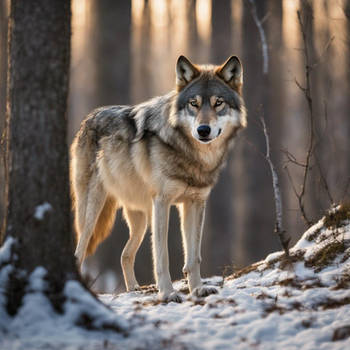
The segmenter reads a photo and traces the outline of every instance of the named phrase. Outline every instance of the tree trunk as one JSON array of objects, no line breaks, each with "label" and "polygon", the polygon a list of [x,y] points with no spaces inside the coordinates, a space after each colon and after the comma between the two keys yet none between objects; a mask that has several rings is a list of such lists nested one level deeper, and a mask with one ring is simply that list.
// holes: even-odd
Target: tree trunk
[{"label": "tree trunk", "polygon": [[6,106],[6,99],[7,77],[7,27],[8,23],[7,16],[7,5],[5,1],[0,1],[0,244],[4,238],[2,236],[5,213],[5,155],[6,151],[5,136]]},{"label": "tree trunk", "polygon": [[53,1],[41,0],[26,1],[12,0],[10,11],[9,36],[9,69],[7,149],[8,173],[9,181],[7,219],[5,238],[12,237],[16,240],[12,252],[15,268],[8,285],[9,298],[6,311],[14,315],[20,305],[25,289],[26,279],[36,267],[41,266],[46,269],[48,286],[47,294],[55,306],[66,280],[78,278],[73,253],[73,237],[71,229],[68,164],[68,148],[66,142],[66,115],[70,54],[71,19],[70,0]]},{"label": "tree trunk", "polygon": [[96,99],[99,105],[124,104],[130,104],[130,40],[131,18],[131,1],[101,0],[94,1],[95,14],[94,18],[95,22],[95,54],[97,93]]},{"label": "tree trunk", "polygon": [[[202,270],[206,275],[220,274],[226,265],[232,265],[231,256],[231,249],[234,227],[232,220],[232,207],[233,187],[231,169],[229,164],[232,157],[230,156],[225,167],[222,172],[218,183],[213,190],[207,205],[206,214],[206,222],[203,240],[203,255]],[[232,46],[229,39],[231,30],[231,2],[228,0],[212,3],[211,57],[210,62],[216,64],[222,64],[232,53]],[[227,33],[224,37],[223,33]]]},{"label": "tree trunk", "polygon": [[[344,112],[344,117],[346,128],[345,126],[345,131],[348,146],[350,143],[350,122],[349,118],[350,102],[350,0],[347,0],[345,5],[344,12],[346,16],[346,30],[347,36],[346,34],[347,42],[346,50],[347,64],[346,75],[347,87],[346,91],[347,101],[348,108]],[[345,184],[342,197],[343,202],[344,201],[350,202],[350,161],[348,156],[346,159],[344,168],[346,169],[347,179],[345,180]]]},{"label": "tree trunk", "polygon": [[[93,24],[95,38],[94,53],[94,62],[96,73],[95,87],[96,93],[95,97],[97,106],[110,105],[125,105],[131,103],[130,88],[130,69],[131,65],[130,48],[131,14],[131,1],[95,0],[92,7],[94,14],[93,18],[94,26]],[[116,222],[112,234],[99,247],[95,256],[91,259],[101,277],[96,282],[94,286],[95,290],[120,291],[124,290],[122,282],[115,286],[109,285],[107,289],[107,273],[114,276],[113,280],[122,281],[122,272],[120,262],[120,257],[125,244],[129,235],[127,225],[123,222],[122,215],[117,215]],[[92,276],[93,280],[97,276]]]},{"label": "tree trunk", "polygon": [[[308,48],[309,58],[309,62],[304,62],[304,70],[306,69],[306,65],[311,65],[312,69],[310,74],[311,92],[313,111],[313,119],[314,117],[313,127],[316,145],[313,154],[317,155],[318,149],[322,144],[323,140],[318,137],[322,129],[321,110],[324,103],[321,99],[321,94],[320,87],[322,86],[320,64],[315,64],[318,59],[315,44],[317,33],[315,33],[313,0],[302,0],[300,4],[300,8],[306,36],[306,44]],[[315,163],[315,159],[311,157],[310,171],[306,186],[305,203],[306,211],[311,221],[315,220],[323,211],[329,207],[329,203],[322,209],[324,189],[321,184],[319,172]],[[309,147],[309,135],[310,113],[305,98],[305,115],[307,135],[307,147]]]},{"label": "tree trunk", "polygon": [[[255,149],[246,143],[242,154],[245,160],[243,173],[248,175],[242,178],[240,182],[245,194],[242,203],[244,218],[242,225],[242,246],[240,260],[244,265],[262,257],[272,250],[277,244],[277,238],[273,235],[274,223],[274,205],[271,174],[267,162],[256,149],[263,153],[266,147],[265,140],[259,119],[263,114],[268,127],[272,121],[266,113],[268,109],[268,98],[267,94],[269,81],[268,77],[272,68],[270,61],[267,74],[263,74],[262,42],[257,25],[252,12],[252,5],[249,1],[245,1],[243,11],[243,44],[244,80],[243,91],[246,104],[249,108],[248,117],[248,128],[244,132],[245,138],[255,145]],[[261,21],[267,13],[268,1],[255,1],[258,19]],[[266,30],[266,23],[262,23],[264,30]],[[266,37],[267,42],[269,46],[269,37]]]}]

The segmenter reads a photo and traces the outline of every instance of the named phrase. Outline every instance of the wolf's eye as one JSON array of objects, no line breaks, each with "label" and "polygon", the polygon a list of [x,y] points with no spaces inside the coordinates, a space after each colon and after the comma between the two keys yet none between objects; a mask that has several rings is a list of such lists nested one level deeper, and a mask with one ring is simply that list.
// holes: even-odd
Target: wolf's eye
[{"label": "wolf's eye", "polygon": [[223,100],[219,99],[217,99],[214,105],[214,107],[217,107],[223,104]]},{"label": "wolf's eye", "polygon": [[189,103],[190,105],[196,108],[198,108],[199,107],[197,101],[195,100],[190,100]]}]

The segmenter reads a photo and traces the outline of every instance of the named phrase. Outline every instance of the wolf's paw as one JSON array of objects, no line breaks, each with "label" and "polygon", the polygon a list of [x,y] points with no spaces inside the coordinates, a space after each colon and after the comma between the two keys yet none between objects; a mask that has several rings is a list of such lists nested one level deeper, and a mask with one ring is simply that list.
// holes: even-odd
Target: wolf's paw
[{"label": "wolf's paw", "polygon": [[208,296],[212,294],[217,294],[218,292],[219,291],[215,288],[213,287],[201,286],[196,288],[192,291],[192,295],[196,296],[197,297],[204,297]]},{"label": "wolf's paw", "polygon": [[175,291],[174,291],[169,294],[164,294],[160,295],[161,302],[162,301],[167,303],[171,302],[182,303],[183,300],[181,296]]}]

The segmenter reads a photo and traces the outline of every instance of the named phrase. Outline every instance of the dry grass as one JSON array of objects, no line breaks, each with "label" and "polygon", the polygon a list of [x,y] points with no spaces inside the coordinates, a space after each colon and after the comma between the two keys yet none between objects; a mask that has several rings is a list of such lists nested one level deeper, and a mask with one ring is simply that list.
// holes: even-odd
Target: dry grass
[{"label": "dry grass", "polygon": [[345,249],[346,249],[344,241],[335,241],[326,245],[321,249],[314,255],[309,259],[305,261],[305,266],[314,269],[316,273],[320,271],[324,268],[330,265],[338,255],[344,253]]},{"label": "dry grass", "polygon": [[324,220],[324,224],[327,228],[332,229],[338,228],[343,226],[345,225],[347,220],[350,220],[350,203],[344,203],[346,204],[341,204],[339,209],[334,211],[331,211],[327,213]]}]

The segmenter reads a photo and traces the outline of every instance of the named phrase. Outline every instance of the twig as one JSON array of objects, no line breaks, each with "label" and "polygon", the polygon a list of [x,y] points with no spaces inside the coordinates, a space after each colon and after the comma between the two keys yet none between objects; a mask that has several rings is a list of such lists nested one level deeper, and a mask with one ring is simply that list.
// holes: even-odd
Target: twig
[{"label": "twig", "polygon": [[294,155],[287,150],[285,149],[281,149],[282,153],[284,153],[287,158],[288,162],[290,162],[296,165],[301,167],[305,167],[306,165],[298,161]]},{"label": "twig", "polygon": [[325,56],[328,51],[329,48],[333,42],[335,38],[335,36],[332,36],[328,41],[323,49],[323,52],[319,55],[318,59],[314,62],[312,66],[313,68],[317,66],[322,60],[324,56]]},{"label": "twig", "polygon": [[89,289],[93,289],[92,288],[101,275],[102,273],[100,272],[92,279],[91,280],[89,275],[87,282],[86,280],[86,283]]},{"label": "twig", "polygon": [[334,203],[334,200],[332,195],[331,194],[327,181],[324,174],[319,160],[315,153],[314,155],[316,162],[316,164],[319,170],[320,178],[322,182],[329,200],[331,205],[335,204]]},{"label": "twig", "polygon": [[275,168],[270,156],[270,144],[269,135],[267,130],[265,121],[263,117],[260,117],[265,137],[266,145],[266,153],[265,157],[270,167],[272,178],[274,194],[275,204],[276,217],[275,228],[275,232],[278,236],[281,244],[285,252],[287,258],[289,258],[289,250],[288,246],[291,238],[286,236],[286,232],[283,228],[282,202],[278,176]]},{"label": "twig", "polygon": [[[263,74],[267,74],[268,72],[269,59],[268,54],[268,47],[265,32],[263,28],[262,22],[258,17],[257,12],[256,5],[254,0],[249,0],[251,4],[251,12],[254,20],[258,29],[261,41],[262,48],[263,66]],[[265,21],[267,17],[265,16],[262,21]]]},{"label": "twig", "polygon": [[[298,196],[298,194],[292,178],[290,174],[289,170],[287,166],[284,167],[284,168],[286,171],[287,175],[292,187],[294,193],[297,198]],[[300,208],[299,209],[300,211]]]}]

